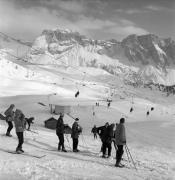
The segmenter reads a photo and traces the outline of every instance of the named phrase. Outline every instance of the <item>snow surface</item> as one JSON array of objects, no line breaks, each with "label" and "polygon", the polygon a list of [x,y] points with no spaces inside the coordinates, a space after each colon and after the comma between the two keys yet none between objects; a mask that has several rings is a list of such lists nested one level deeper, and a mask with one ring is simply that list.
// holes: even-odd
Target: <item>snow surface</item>
[{"label": "snow surface", "polygon": [[160,56],[162,54],[166,56],[166,53],[158,46],[159,45],[154,43],[154,47],[155,47],[159,54]]},{"label": "snow surface", "polygon": [[[124,85],[119,77],[110,75],[104,71],[92,68],[83,68],[76,70],[70,67],[57,65],[34,65],[30,63],[26,63],[16,60],[7,60],[2,52],[0,59],[0,113],[3,113],[8,106],[13,103],[24,112],[26,117],[35,116],[35,124],[30,128],[39,134],[26,131],[25,136],[24,150],[32,154],[47,155],[41,159],[20,155],[9,154],[4,150],[15,150],[17,143],[17,139],[14,128],[12,131],[13,138],[4,137],[7,126],[6,121],[0,121],[0,179],[5,180],[35,180],[80,179],[105,179],[124,179],[167,180],[175,180],[175,111],[174,96],[165,97],[161,92],[148,90],[143,88],[136,88]],[[101,127],[105,122],[114,123],[118,122],[121,117],[126,117],[126,125],[127,143],[137,167],[138,171],[134,169],[133,164],[127,161],[127,157],[125,152],[123,162],[127,168],[120,169],[114,167],[115,161],[115,151],[113,146],[112,155],[111,159],[102,159],[99,152],[101,144],[100,140],[94,140],[90,131],[94,124]],[[50,114],[49,103],[68,106],[71,106],[71,116],[80,118],[80,123],[83,128],[83,135],[79,137],[80,142],[79,147],[81,153],[74,153],[71,151],[72,141],[69,134],[66,136],[65,141],[66,148],[70,151],[69,153],[56,152],[58,140],[55,131],[44,128],[44,121],[51,117],[59,118],[57,115]],[[65,114],[64,121],[71,126],[73,122],[73,118]],[[113,101],[108,109],[106,98],[111,98]],[[75,99],[75,92],[80,91],[79,97]],[[129,113],[131,107],[135,108],[133,112]],[[100,103],[99,107],[94,106],[96,102]],[[155,111],[150,110],[151,107],[155,107]],[[151,114],[146,116],[148,109]],[[39,102],[47,105],[43,107]],[[114,97],[109,93],[114,92]],[[29,71],[31,75],[26,76]],[[92,115],[95,111],[95,116]]]},{"label": "snow surface", "polygon": [[[25,133],[25,142],[23,148],[26,152],[37,155],[47,155],[41,159],[38,159],[22,155],[15,155],[4,152],[4,150],[15,150],[17,143],[17,138],[13,128],[12,133],[13,137],[11,138],[4,136],[7,126],[6,121],[0,121],[0,129],[1,133],[0,140],[0,179],[8,179],[8,178],[21,180],[24,179],[38,180],[53,179],[124,179],[151,179],[156,180],[175,179],[175,146],[174,142],[175,132],[175,126],[174,107],[166,107],[152,103],[148,101],[139,99],[135,99],[134,104],[134,112],[129,114],[129,108],[130,106],[127,101],[121,100],[122,101],[112,103],[110,108],[107,108],[105,103],[102,103],[100,107],[93,107],[96,109],[92,109],[92,106],[72,106],[71,113],[74,117],[79,117],[81,126],[83,127],[83,135],[80,135],[79,144],[80,153],[72,153],[72,142],[70,135],[66,135],[65,141],[66,149],[71,152],[65,153],[56,151],[58,140],[54,130],[51,130],[44,128],[44,120],[45,120],[52,116],[49,112],[49,105],[41,106],[38,101],[46,103],[47,96],[32,96],[1,97],[0,100],[1,113],[12,103],[15,103],[16,107],[22,109],[26,116],[26,117],[35,116],[35,124],[30,128],[34,131],[38,133],[38,134],[26,131]],[[121,116],[127,116],[126,124],[127,142],[129,148],[137,167],[137,171],[134,169],[133,164],[128,162],[127,159],[126,153],[124,153],[124,160],[123,162],[127,168],[120,169],[114,167],[115,161],[115,151],[113,146],[112,153],[112,157],[109,159],[102,159],[99,152],[101,144],[99,137],[97,140],[93,140],[93,136],[89,133],[94,124],[98,125],[102,125],[107,121],[110,123],[118,122]],[[66,114],[63,120],[71,126],[74,120],[67,115]],[[146,118],[146,110],[153,106],[154,104],[155,110],[151,112],[150,116]],[[93,118],[92,111],[95,110],[96,115]],[[55,119],[59,117],[54,114]]]}]

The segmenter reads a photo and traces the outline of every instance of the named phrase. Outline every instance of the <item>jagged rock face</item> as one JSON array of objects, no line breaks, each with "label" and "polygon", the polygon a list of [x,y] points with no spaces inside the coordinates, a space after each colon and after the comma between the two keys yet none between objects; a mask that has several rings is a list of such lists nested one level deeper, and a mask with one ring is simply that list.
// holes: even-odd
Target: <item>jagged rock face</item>
[{"label": "jagged rock face", "polygon": [[[136,77],[136,73],[145,81],[149,82],[159,83],[160,80],[162,84],[167,78],[167,76],[170,80],[167,70],[167,68],[174,64],[175,64],[175,42],[171,39],[162,39],[155,35],[151,34],[139,36],[135,35],[131,35],[127,37],[120,42],[114,39],[108,40],[95,40],[91,39],[70,30],[64,30],[57,29],[53,30],[44,30],[41,35],[35,41],[32,46],[31,50],[27,56],[27,60],[33,63],[46,64],[65,64],[69,66],[81,66],[94,67],[104,69],[110,73],[115,75],[124,74],[122,75],[130,74],[132,78],[132,73]],[[132,66],[136,67],[138,69],[133,71]],[[138,71],[139,67],[141,69]]]},{"label": "jagged rock face", "polygon": [[[69,30],[61,30],[57,29],[55,30],[44,30],[41,36],[37,38],[33,45],[33,49],[32,54],[41,54],[47,51],[53,55],[65,53],[65,52],[69,52],[78,46],[79,49],[83,48],[89,52],[94,52],[100,55],[106,55],[111,58],[116,59],[120,59],[122,62],[122,59],[128,60],[128,62],[137,64],[138,63],[142,65],[146,65],[150,64],[159,67],[165,67],[175,63],[175,42],[170,39],[162,39],[152,34],[145,35],[139,36],[135,35],[131,35],[126,38],[121,42],[119,42],[113,39],[108,41],[100,40],[94,40],[84,37],[86,36],[81,35],[77,32],[73,32]],[[80,57],[81,59],[85,57]]]},{"label": "jagged rock face", "polygon": [[139,36],[133,35],[127,37],[127,38],[122,41],[122,45],[125,50],[125,54],[129,60],[136,62],[140,62],[140,61],[145,65],[152,64],[158,67],[165,67],[175,63],[175,58],[174,60],[175,54],[174,47],[175,42],[173,40],[161,39],[157,36],[150,34],[146,35]]}]

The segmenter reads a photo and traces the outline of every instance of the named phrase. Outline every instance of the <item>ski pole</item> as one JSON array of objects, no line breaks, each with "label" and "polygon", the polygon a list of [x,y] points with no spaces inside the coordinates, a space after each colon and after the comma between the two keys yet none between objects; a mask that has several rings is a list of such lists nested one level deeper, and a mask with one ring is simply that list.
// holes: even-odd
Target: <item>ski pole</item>
[{"label": "ski pole", "polygon": [[135,168],[137,170],[136,166],[131,154],[127,145],[126,146],[126,147],[130,156],[130,157]]},{"label": "ski pole", "polygon": [[33,126],[34,129],[39,136],[38,128],[37,130],[36,126]]},{"label": "ski pole", "polygon": [[128,161],[131,166],[129,157],[128,152],[126,147],[125,145],[125,149],[127,156]]},{"label": "ski pole", "polygon": [[71,151],[71,148],[69,140],[67,136],[67,134],[65,134],[66,139],[68,143],[70,149]]},{"label": "ski pole", "polygon": [[83,134],[82,135],[82,140],[87,150],[88,150],[88,147],[85,141]]}]

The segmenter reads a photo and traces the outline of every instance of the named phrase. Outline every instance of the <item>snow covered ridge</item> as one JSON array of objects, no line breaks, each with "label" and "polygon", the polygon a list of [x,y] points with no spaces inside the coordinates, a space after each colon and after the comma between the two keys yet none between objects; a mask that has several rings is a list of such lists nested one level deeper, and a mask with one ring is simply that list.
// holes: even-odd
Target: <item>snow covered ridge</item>
[{"label": "snow covered ridge", "polygon": [[[35,40],[30,50],[24,52],[28,52],[26,56],[25,60],[34,64],[47,65],[62,65],[70,67],[74,66],[78,68],[83,67],[91,67],[100,69],[104,70],[113,75],[119,76],[121,78],[128,81],[130,85],[131,84],[146,83],[163,84],[167,86],[175,85],[175,80],[174,71],[173,67],[175,62],[175,42],[171,39],[162,39],[155,35],[151,34],[139,36],[135,35],[131,35],[126,38],[120,42],[114,39],[108,40],[94,40],[86,37],[77,32],[74,32],[68,29],[55,29],[51,30],[44,30],[40,36]],[[7,47],[13,43],[11,42],[14,38],[8,39],[8,43]],[[22,51],[21,47],[18,52],[18,56]],[[3,42],[6,42],[6,39],[0,38]],[[10,48],[14,49],[11,45]],[[21,55],[25,55],[22,52]]]},{"label": "snow covered ridge", "polygon": [[[70,30],[64,30],[57,29],[53,30],[44,30],[41,35],[37,38],[33,44],[33,49],[31,50],[31,54],[38,54],[43,53],[47,51],[53,55],[64,55],[65,51],[69,53],[76,48],[78,48],[77,51],[81,51],[82,47],[86,52],[93,53],[100,55],[105,55],[113,59],[119,59],[122,63],[125,60],[131,63],[139,63],[143,65],[150,64],[157,66],[163,66],[161,67],[172,65],[170,64],[175,64],[175,41],[169,38],[167,39],[162,39],[155,35],[151,34],[139,36],[135,35],[131,35],[126,38],[121,42],[113,39],[111,40],[95,40],[88,38],[84,35],[80,35],[78,32],[74,32]],[[85,58],[86,54],[76,58],[78,62],[81,58]],[[93,61],[90,58],[89,61]]]},{"label": "snow covered ridge", "polygon": [[[131,35],[125,38],[121,43],[114,39],[110,40],[94,40],[87,37],[76,32],[69,30],[53,29],[55,30],[44,30],[40,36],[35,40],[32,47],[30,51],[27,55],[27,61],[37,64],[48,64],[63,65],[81,67],[92,67],[99,68],[105,70],[109,73],[116,75],[122,75],[122,77],[135,76],[136,73],[143,78],[143,82],[151,82],[163,84],[167,85],[171,85],[175,83],[175,78],[172,77],[173,72],[167,68],[175,64],[175,41],[168,39],[162,39],[155,35],[151,34],[139,36],[135,35]],[[161,72],[159,70],[159,68],[165,69]],[[142,69],[153,69],[150,71]],[[162,72],[166,70],[166,73]]]}]

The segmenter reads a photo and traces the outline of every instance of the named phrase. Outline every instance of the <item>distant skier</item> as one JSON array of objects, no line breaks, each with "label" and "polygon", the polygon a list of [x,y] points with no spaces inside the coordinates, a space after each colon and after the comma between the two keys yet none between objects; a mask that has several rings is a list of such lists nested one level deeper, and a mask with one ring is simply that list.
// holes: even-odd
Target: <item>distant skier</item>
[{"label": "distant skier", "polygon": [[97,139],[97,128],[95,124],[91,131],[92,134],[93,132],[94,138],[95,139]]},{"label": "distant skier", "polygon": [[116,162],[115,166],[118,167],[124,167],[122,166],[124,165],[120,164],[124,150],[123,151],[123,146],[126,145],[126,138],[125,129],[124,122],[125,124],[125,120],[126,119],[122,118],[121,117],[120,122],[116,127],[115,134],[115,144],[117,145],[116,158]]},{"label": "distant skier", "polygon": [[16,105],[12,104],[10,106],[4,113],[6,117],[6,121],[8,124],[7,133],[6,131],[6,136],[12,137],[10,136],[12,136],[10,133],[13,128],[13,123],[12,122],[14,118],[14,110],[15,106]]},{"label": "distant skier", "polygon": [[62,114],[60,114],[60,116],[57,122],[56,127],[56,133],[59,139],[58,147],[58,151],[62,150],[63,152],[67,152],[64,146],[64,129],[65,127],[63,119],[64,115]]},{"label": "distant skier", "polygon": [[78,124],[79,120],[80,119],[76,118],[75,121],[72,126],[72,132],[71,136],[73,141],[73,152],[79,152],[78,147],[78,139],[81,132],[82,134],[82,127]]},{"label": "distant skier", "polygon": [[18,153],[22,153],[24,152],[22,148],[23,142],[24,142],[24,138],[23,133],[25,129],[25,117],[21,110],[17,109],[16,109],[14,118],[14,122],[16,130],[16,132],[18,139],[18,145],[16,149],[17,154]]},{"label": "distant skier", "polygon": [[133,107],[130,108],[130,114],[133,110]]},{"label": "distant skier", "polygon": [[155,110],[154,109],[154,107],[151,107],[151,111]]},{"label": "distant skier", "polygon": [[148,110],[146,114],[148,116],[150,114]]},{"label": "distant skier", "polygon": [[30,130],[30,128],[31,124],[35,123],[32,121],[34,121],[34,117],[30,117],[32,118],[25,118],[27,125],[28,123],[28,128],[25,129]]},{"label": "distant skier", "polygon": [[76,99],[79,95],[80,93],[78,90],[75,95]]}]

